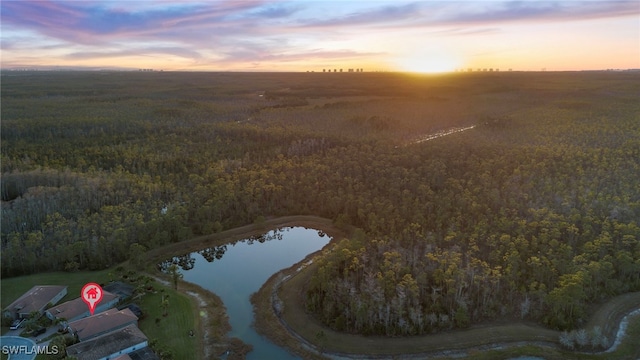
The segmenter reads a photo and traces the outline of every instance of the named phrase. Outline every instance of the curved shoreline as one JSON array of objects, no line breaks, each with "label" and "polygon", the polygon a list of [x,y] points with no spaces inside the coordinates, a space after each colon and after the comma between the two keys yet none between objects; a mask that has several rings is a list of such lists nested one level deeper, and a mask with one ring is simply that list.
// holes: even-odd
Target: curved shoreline
[{"label": "curved shoreline", "polygon": [[[333,349],[327,344],[323,345],[324,349],[320,350],[317,344],[298,333],[286,320],[283,315],[286,304],[279,295],[283,285],[297,276],[305,269],[313,264],[313,257],[317,254],[310,254],[307,258],[289,268],[273,275],[252,298],[256,314],[261,313],[264,317],[264,310],[259,308],[264,305],[268,308],[282,331],[300,344],[293,347],[290,341],[284,341],[279,335],[276,339],[274,333],[275,327],[264,323],[267,319],[262,318],[262,323],[257,323],[256,328],[262,334],[279,345],[307,358],[311,355],[315,358],[350,359],[418,359],[448,357],[463,357],[478,351],[501,350],[528,345],[578,354],[589,354],[596,355],[614,352],[626,335],[625,329],[630,317],[640,314],[640,292],[624,294],[616,297],[601,305],[596,313],[604,311],[617,318],[614,322],[615,336],[609,348],[596,352],[569,351],[560,347],[558,339],[561,332],[521,323],[506,325],[488,325],[478,326],[474,328],[430,335],[398,338],[368,337],[336,332],[323,326],[322,332],[337,334],[342,337],[356,337],[371,346],[387,348],[379,343],[396,342],[420,342],[429,339],[445,338],[455,333],[460,334],[475,332],[488,332],[492,335],[501,329],[505,329],[506,335],[498,336],[499,340],[491,342],[484,342],[480,340],[473,340],[468,344],[446,348],[437,348],[419,352],[377,353],[359,353],[345,352]],[[625,310],[621,317],[614,311],[606,308],[624,298],[633,298],[635,303],[632,307]],[[533,334],[528,338],[516,338],[510,339],[510,330],[515,328],[529,328]],[[318,323],[309,317],[305,322]],[[544,339],[551,333],[553,338]],[[256,321],[260,319],[256,315]]]},{"label": "curved shoreline", "polygon": [[[287,323],[286,308],[297,305],[281,297],[282,286],[301,275],[305,278],[304,269],[313,266],[313,258],[318,254],[311,254],[307,257],[291,267],[273,275],[252,298],[255,315],[255,327],[260,333],[279,345],[306,357],[321,358],[328,356],[335,359],[360,358],[382,359],[399,356],[404,359],[415,359],[429,357],[454,356],[463,356],[475,351],[497,350],[526,345],[531,345],[567,352],[559,343],[560,332],[529,323],[499,324],[485,324],[466,329],[431,335],[394,338],[370,337],[335,332],[307,315],[301,322],[306,327],[312,327],[315,323],[317,330],[343,338],[355,337],[357,342],[370,343],[367,350],[376,347],[389,348],[379,343],[395,342],[399,343],[412,342],[423,342],[428,339],[438,339],[436,348],[408,353],[403,345],[404,352],[373,353],[361,352],[345,352],[332,346],[325,338],[322,351],[318,347],[316,339],[296,330],[296,324]],[[620,295],[598,306],[589,322],[589,326],[597,325],[594,320],[604,317],[608,328],[612,329],[614,336],[610,348],[597,352],[588,352],[583,354],[604,354],[625,334],[620,331],[622,319],[640,307],[640,292]],[[447,344],[446,338],[456,334],[461,335],[468,341],[443,347],[442,344]],[[285,338],[295,339],[297,344]],[[312,269],[307,269],[307,277]],[[571,351],[577,355],[581,352]],[[271,314],[265,313],[267,308]]]},{"label": "curved shoreline", "polygon": [[[148,271],[152,277],[165,283],[170,283],[166,275],[159,272],[156,265],[162,261],[177,255],[198,251],[208,247],[232,244],[252,236],[261,235],[275,228],[301,226],[314,229],[321,229],[332,238],[331,242],[344,237],[344,232],[333,225],[332,220],[313,216],[298,215],[275,218],[271,218],[260,224],[251,224],[217,233],[197,237],[181,242],[169,244],[146,252],[144,262],[154,267]],[[199,351],[206,358],[231,350],[241,355],[250,350],[250,346],[244,343],[240,339],[228,336],[231,329],[224,305],[221,300],[216,294],[204,289],[197,285],[186,281],[180,280],[179,290],[191,298],[194,308],[194,316],[198,317],[203,338],[203,348]],[[205,313],[212,311],[211,317]]]},{"label": "curved shoreline", "polygon": [[623,317],[618,326],[618,331],[616,332],[616,336],[614,340],[612,345],[607,349],[600,353],[610,353],[616,351],[618,347],[619,347],[626,336],[626,331],[630,318],[636,316],[640,315],[640,308],[630,312],[625,316]]},{"label": "curved shoreline", "polygon": [[306,215],[295,215],[268,219],[259,224],[250,224],[216,233],[207,235],[200,236],[187,240],[166,245],[162,247],[150,250],[145,253],[145,262],[154,266],[160,262],[178,254],[184,254],[200,250],[205,247],[225,245],[231,244],[249,237],[263,234],[276,228],[299,226],[322,230],[334,239],[344,237],[346,232],[333,225],[332,220],[316,216]]},{"label": "curved shoreline", "polygon": [[[343,338],[357,337],[358,341],[375,346],[392,341],[396,343],[419,342],[447,337],[455,334],[484,333],[490,333],[493,338],[489,341],[474,339],[475,334],[465,338],[472,338],[471,342],[442,347],[447,341],[436,341],[439,346],[421,351],[389,353],[345,352],[330,348],[326,337],[321,350],[313,340],[307,339],[288,322],[284,316],[287,308],[293,304],[281,298],[280,293],[284,284],[296,279],[302,274],[308,276],[310,271],[301,271],[313,266],[313,259],[320,251],[311,254],[289,268],[273,274],[251,298],[254,308],[254,326],[259,333],[278,345],[307,359],[357,359],[379,359],[394,358],[411,359],[450,356],[464,356],[476,351],[498,350],[526,345],[533,345],[546,348],[561,349],[558,340],[560,332],[524,323],[505,325],[486,325],[444,333],[421,336],[396,338],[368,337],[357,335],[338,333],[319,323],[307,315],[302,321],[318,328],[321,332]],[[231,244],[251,236],[258,235],[279,227],[300,226],[321,230],[333,238],[327,246],[345,237],[350,231],[337,228],[330,219],[313,216],[299,215],[268,219],[264,223],[248,225],[209,235],[202,236],[149,251],[146,255],[149,262],[154,264],[170,256],[200,250],[204,247]],[[595,313],[589,323],[599,315],[608,318],[613,314],[617,334],[610,348],[600,352],[592,352],[587,354],[603,354],[613,347],[625,333],[620,331],[622,319],[640,307],[640,292],[618,296],[601,305]],[[620,316],[619,308],[605,309],[622,297],[632,297],[637,303]],[[524,338],[513,338],[512,329],[516,329],[532,334]],[[603,309],[605,314],[599,314]]]}]

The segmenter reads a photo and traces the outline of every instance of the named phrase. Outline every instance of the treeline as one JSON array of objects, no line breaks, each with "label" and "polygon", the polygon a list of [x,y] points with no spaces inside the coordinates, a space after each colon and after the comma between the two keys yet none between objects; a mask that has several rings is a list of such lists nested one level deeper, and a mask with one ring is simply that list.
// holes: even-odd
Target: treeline
[{"label": "treeline", "polygon": [[[308,290],[308,307],[326,323],[338,330],[391,335],[418,334],[444,328],[463,327],[471,322],[505,316],[540,320],[555,328],[568,328],[579,325],[586,315],[588,304],[617,294],[640,289],[640,237],[637,175],[640,171],[638,147],[631,142],[619,149],[568,147],[564,144],[542,146],[492,145],[484,144],[470,133],[437,145],[424,146],[421,154],[402,156],[386,162],[370,149],[349,152],[345,159],[334,163],[336,175],[324,174],[337,188],[337,198],[325,197],[325,203],[344,196],[339,213],[346,216],[345,221],[364,228],[377,241],[349,240],[320,259],[320,268]],[[363,161],[348,163],[352,155]],[[322,203],[321,198],[308,201]]]},{"label": "treeline", "polygon": [[[640,290],[640,161],[640,82],[615,74],[470,74],[439,78],[410,78],[392,74],[372,74],[357,83],[334,83],[311,74],[132,74],[127,77],[88,75],[42,74],[23,79],[2,77],[2,277],[52,270],[100,269],[139,255],[145,249],[243,225],[268,216],[311,214],[334,219],[337,225],[351,224],[363,229],[319,258],[319,269],[305,291],[308,309],[327,325],[342,331],[387,335],[420,334],[502,317],[526,318],[564,329],[582,326],[589,304],[626,292]],[[463,125],[477,125],[472,130],[411,146],[411,140],[431,130]],[[99,90],[74,91],[88,80]],[[333,86],[340,99],[323,98]],[[290,100],[294,96],[305,98],[305,103]]]}]

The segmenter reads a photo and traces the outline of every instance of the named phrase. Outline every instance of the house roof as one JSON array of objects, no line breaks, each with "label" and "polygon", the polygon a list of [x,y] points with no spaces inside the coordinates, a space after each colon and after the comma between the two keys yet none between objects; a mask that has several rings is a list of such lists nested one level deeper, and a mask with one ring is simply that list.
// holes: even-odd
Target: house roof
[{"label": "house roof", "polygon": [[[81,315],[90,311],[82,298],[77,298],[53,307],[47,310],[50,314],[57,318],[63,318],[68,320],[72,320]],[[103,297],[101,303],[105,304],[113,301],[113,300],[118,298],[118,296],[107,291],[103,291]]]},{"label": "house roof", "polygon": [[160,360],[160,359],[148,345],[147,347],[134,351],[128,354],[131,360]]},{"label": "house roof", "polygon": [[[142,331],[135,325],[129,325],[125,327],[95,338],[78,343],[67,348],[67,355],[76,357],[80,360],[97,360],[119,352],[123,350],[143,343],[148,340]],[[123,359],[132,359],[128,356]]]},{"label": "house roof", "polygon": [[132,360],[132,359],[128,354],[124,354],[122,355],[121,355],[113,359],[114,360]]},{"label": "house roof", "polygon": [[67,286],[45,285],[36,285],[4,309],[6,311],[25,313],[29,313],[33,311],[40,311],[57,296],[64,291],[66,292]]},{"label": "house roof", "polygon": [[77,334],[79,340],[82,341],[102,334],[113,329],[117,329],[125,326],[131,323],[137,323],[138,317],[133,314],[129,309],[118,310],[113,308],[104,312],[85,318],[71,322],[67,325]]},{"label": "house roof", "polygon": [[108,291],[117,295],[122,298],[126,298],[130,297],[135,289],[132,285],[126,284],[122,282],[116,281],[117,282],[112,282],[103,286],[103,290]]}]

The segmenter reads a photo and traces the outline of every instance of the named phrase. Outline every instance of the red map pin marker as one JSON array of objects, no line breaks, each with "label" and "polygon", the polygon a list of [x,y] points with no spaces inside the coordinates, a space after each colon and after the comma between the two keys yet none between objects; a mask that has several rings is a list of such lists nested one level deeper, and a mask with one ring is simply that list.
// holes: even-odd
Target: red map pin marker
[{"label": "red map pin marker", "polygon": [[81,289],[81,296],[82,300],[86,303],[89,308],[91,315],[93,315],[96,307],[98,303],[102,300],[103,296],[103,290],[99,284],[93,283],[88,283]]}]

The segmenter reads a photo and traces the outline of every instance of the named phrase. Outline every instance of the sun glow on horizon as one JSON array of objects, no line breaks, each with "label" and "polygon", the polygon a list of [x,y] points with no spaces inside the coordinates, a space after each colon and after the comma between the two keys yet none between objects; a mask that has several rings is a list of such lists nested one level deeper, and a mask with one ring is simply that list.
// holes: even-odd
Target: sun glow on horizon
[{"label": "sun glow on horizon", "polygon": [[309,70],[363,68],[367,71],[396,71],[420,73],[441,73],[463,68],[514,68],[520,70],[538,70],[542,68],[557,70],[640,69],[640,47],[638,43],[638,6],[632,1],[540,2],[536,1],[476,0],[452,4],[444,1],[377,1],[343,0],[338,7],[334,2],[292,0],[284,1],[131,1],[123,8],[122,1],[96,0],[89,2],[62,0],[51,2],[0,0],[2,59],[2,68],[146,68],[193,71],[305,71]]},{"label": "sun glow on horizon", "polygon": [[461,65],[461,61],[453,55],[439,52],[421,52],[419,51],[412,54],[408,54],[406,57],[400,58],[395,61],[395,65],[400,71],[420,73],[436,73],[453,72]]}]

